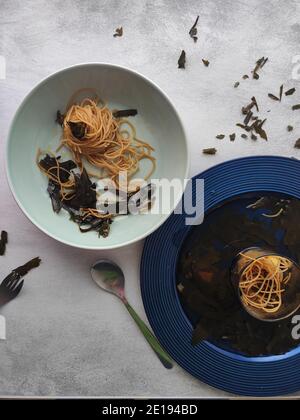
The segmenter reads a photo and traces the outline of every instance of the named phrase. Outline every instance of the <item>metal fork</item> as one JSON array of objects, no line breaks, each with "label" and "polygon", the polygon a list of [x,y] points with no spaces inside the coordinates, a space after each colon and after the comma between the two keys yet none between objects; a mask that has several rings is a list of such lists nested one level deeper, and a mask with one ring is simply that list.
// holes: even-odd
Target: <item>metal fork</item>
[{"label": "metal fork", "polygon": [[4,305],[16,297],[20,292],[23,286],[24,282],[24,280],[21,281],[21,277],[19,273],[15,271],[14,271],[8,275],[3,281],[0,286],[0,306]]}]

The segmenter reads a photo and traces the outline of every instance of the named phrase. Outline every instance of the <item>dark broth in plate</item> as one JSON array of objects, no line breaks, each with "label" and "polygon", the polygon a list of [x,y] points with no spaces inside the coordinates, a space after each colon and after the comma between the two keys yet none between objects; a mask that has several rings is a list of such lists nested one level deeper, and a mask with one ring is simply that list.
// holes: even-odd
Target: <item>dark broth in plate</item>
[{"label": "dark broth in plate", "polygon": [[[177,287],[182,305],[188,317],[194,326],[193,343],[195,345],[204,340],[209,340],[220,347],[253,357],[283,354],[299,345],[300,340],[295,340],[292,336],[292,317],[277,322],[269,323],[252,318],[243,308],[231,280],[231,267],[236,256],[242,251],[251,247],[260,247],[270,249],[275,253],[288,257],[299,264],[300,259],[300,227],[299,223],[300,207],[300,201],[289,196],[263,192],[252,194],[246,194],[221,204],[207,213],[204,222],[200,225],[192,228],[185,239],[178,261],[177,274]],[[300,283],[295,289],[295,299],[300,293]]]}]

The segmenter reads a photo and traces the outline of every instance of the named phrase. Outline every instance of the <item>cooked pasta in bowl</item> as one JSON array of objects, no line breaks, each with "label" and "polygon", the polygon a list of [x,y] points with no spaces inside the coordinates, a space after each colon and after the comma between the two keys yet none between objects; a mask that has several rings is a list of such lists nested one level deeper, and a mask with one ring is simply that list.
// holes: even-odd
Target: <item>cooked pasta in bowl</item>
[{"label": "cooked pasta in bowl", "polygon": [[169,99],[155,84],[139,74],[125,68],[108,64],[90,63],[71,67],[58,72],[45,79],[24,99],[13,120],[7,143],[7,173],[10,186],[17,203],[33,223],[50,236],[66,244],[89,249],[108,249],[127,245],[143,238],[159,227],[170,214],[181,199],[182,192],[177,191],[168,212],[152,211],[156,199],[155,192],[157,183],[161,180],[179,180],[183,186],[188,172],[188,154],[185,132],[179,116]]}]

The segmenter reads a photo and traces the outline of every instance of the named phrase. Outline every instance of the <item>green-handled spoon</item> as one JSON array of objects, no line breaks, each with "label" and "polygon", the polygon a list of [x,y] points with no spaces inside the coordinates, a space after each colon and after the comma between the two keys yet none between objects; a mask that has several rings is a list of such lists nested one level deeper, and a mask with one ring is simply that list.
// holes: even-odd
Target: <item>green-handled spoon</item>
[{"label": "green-handled spoon", "polygon": [[140,330],[158,357],[162,363],[167,369],[171,369],[173,366],[172,360],[161,346],[156,338],[129,303],[125,296],[125,278],[121,269],[115,263],[105,260],[101,260],[95,263],[91,269],[91,274],[94,281],[100,288],[117,296],[124,304],[130,314],[138,326]]}]

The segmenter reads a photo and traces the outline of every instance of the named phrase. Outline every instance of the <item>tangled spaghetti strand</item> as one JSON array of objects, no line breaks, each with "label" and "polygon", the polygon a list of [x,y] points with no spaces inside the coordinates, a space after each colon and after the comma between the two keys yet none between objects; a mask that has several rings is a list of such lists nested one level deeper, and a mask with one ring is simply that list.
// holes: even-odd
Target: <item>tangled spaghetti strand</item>
[{"label": "tangled spaghetti strand", "polygon": [[[134,126],[126,119],[118,119],[114,117],[112,111],[98,99],[85,99],[79,104],[70,104],[66,113],[63,124],[63,133],[59,149],[64,146],[71,150],[78,165],[82,170],[84,159],[99,170],[99,174],[92,174],[98,178],[109,177],[118,185],[118,181],[119,173],[125,171],[129,180],[140,170],[140,160],[147,159],[152,163],[151,168],[144,178],[149,179],[155,170],[156,164],[156,159],[152,156],[153,148],[147,143],[140,140],[136,137],[136,131]],[[84,128],[84,132],[82,138],[75,137],[72,131],[72,124],[81,124]]]},{"label": "tangled spaghetti strand", "polygon": [[244,304],[253,308],[260,309],[268,314],[275,313],[282,307],[282,295],[285,291],[285,287],[291,279],[291,271],[292,263],[289,259],[279,256],[271,255],[260,257],[255,259],[245,255],[239,254],[243,257],[247,258],[251,261],[242,273],[240,280],[239,286],[242,300]]}]

